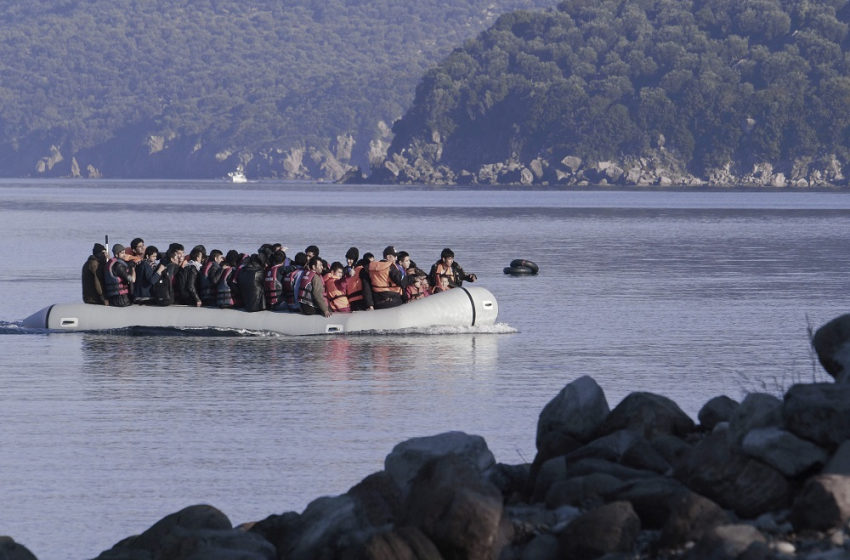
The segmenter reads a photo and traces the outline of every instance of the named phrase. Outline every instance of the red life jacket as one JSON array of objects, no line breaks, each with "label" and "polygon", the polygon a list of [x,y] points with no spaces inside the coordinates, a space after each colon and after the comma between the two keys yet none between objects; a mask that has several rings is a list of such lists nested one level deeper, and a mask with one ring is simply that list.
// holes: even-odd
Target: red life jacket
[{"label": "red life jacket", "polygon": [[364,300],[362,278],[359,276],[364,266],[360,265],[353,269],[355,275],[347,277],[345,286],[346,288],[346,293],[349,304],[354,302]]},{"label": "red life jacket", "polygon": [[114,257],[107,262],[104,275],[104,290],[106,297],[110,298],[129,294],[129,284],[122,278],[114,274],[113,269],[114,265],[121,259]]},{"label": "red life jacket", "polygon": [[264,282],[264,291],[268,308],[276,307],[282,300],[283,286],[278,273],[283,264],[282,262],[269,268],[266,274]]},{"label": "red life jacket", "polygon": [[402,288],[394,283],[390,277],[390,270],[393,265],[386,261],[374,261],[369,264],[369,273],[373,292],[395,292],[400,295],[402,294]]},{"label": "red life jacket", "polygon": [[296,291],[297,293],[297,301],[315,308],[317,306],[314,300],[312,292],[312,279],[316,274],[314,270],[305,270],[300,279],[300,281]]},{"label": "red life jacket", "polygon": [[350,303],[345,290],[346,282],[346,278],[337,279],[330,275],[324,279],[325,292],[325,296],[331,311],[338,312],[350,312]]}]

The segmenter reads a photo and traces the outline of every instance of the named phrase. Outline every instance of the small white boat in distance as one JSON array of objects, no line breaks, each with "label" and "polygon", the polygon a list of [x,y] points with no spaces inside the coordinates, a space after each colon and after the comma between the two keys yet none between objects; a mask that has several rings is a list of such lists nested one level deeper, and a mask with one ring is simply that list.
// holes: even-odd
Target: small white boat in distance
[{"label": "small white boat in distance", "polygon": [[104,331],[137,327],[171,329],[215,329],[274,333],[293,336],[352,333],[370,331],[392,331],[438,327],[468,327],[493,325],[498,315],[498,305],[492,293],[481,287],[460,287],[426,297],[394,308],[350,313],[335,313],[328,317],[280,311],[247,312],[243,310],[175,305],[164,307],[134,305],[126,307],[115,307],[81,303],[54,304],[39,311],[22,321],[24,328],[44,329],[67,332],[82,331]]},{"label": "small white boat in distance", "polygon": [[227,174],[227,178],[230,182],[235,183],[247,183],[247,178],[244,173],[242,166],[241,165],[234,171],[232,171]]}]

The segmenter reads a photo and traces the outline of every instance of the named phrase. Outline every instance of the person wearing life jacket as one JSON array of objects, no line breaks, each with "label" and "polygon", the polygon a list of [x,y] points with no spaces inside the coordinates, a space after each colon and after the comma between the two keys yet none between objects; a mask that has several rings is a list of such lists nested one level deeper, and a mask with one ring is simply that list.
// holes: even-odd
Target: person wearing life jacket
[{"label": "person wearing life jacket", "polygon": [[450,288],[460,287],[464,281],[474,282],[478,277],[474,274],[466,274],[460,265],[454,261],[454,252],[449,248],[444,248],[441,253],[440,260],[435,263],[431,268],[429,275],[429,281],[432,286],[439,287],[440,283],[439,278],[445,275],[448,279]]},{"label": "person wearing life jacket", "polygon": [[185,305],[198,307],[202,305],[202,301],[199,292],[200,287],[199,282],[200,271],[206,256],[206,248],[202,245],[197,245],[190,251],[188,262],[178,272],[175,281],[175,286],[176,290],[175,295],[178,303]]},{"label": "person wearing life jacket", "polygon": [[82,269],[82,296],[84,302],[90,304],[109,305],[108,297],[105,295],[103,283],[103,274],[108,258],[108,254],[105,246],[99,243],[95,243],[92,250],[92,254],[88,257]]},{"label": "person wearing life jacket", "polygon": [[287,281],[283,287],[283,297],[287,307],[292,312],[300,312],[300,305],[298,301],[297,294],[298,287],[301,279],[306,270],[307,258],[306,253],[302,252],[297,252],[293,260],[293,267],[289,272],[286,278]]},{"label": "person wearing life jacket", "polygon": [[125,261],[136,265],[142,262],[145,257],[146,246],[143,239],[136,237],[130,243],[130,247],[125,249],[126,251],[126,256]]},{"label": "person wearing life jacket", "polygon": [[251,255],[247,263],[239,270],[237,278],[239,291],[243,301],[244,310],[251,312],[261,311],[265,309],[264,283],[265,275],[265,260],[266,258],[264,253],[257,253]]},{"label": "person wearing life jacket", "polygon": [[232,308],[236,306],[236,301],[233,294],[238,290],[234,290],[232,280],[239,265],[240,261],[240,256],[237,250],[232,249],[228,251],[221,265],[222,270],[216,288],[216,305],[221,308]]},{"label": "person wearing life jacket", "polygon": [[224,259],[222,251],[214,248],[210,253],[199,272],[198,279],[198,284],[202,305],[207,306],[217,306],[217,287],[223,270],[221,264]]},{"label": "person wearing life jacket", "polygon": [[323,263],[319,257],[315,256],[308,260],[303,273],[300,277],[296,286],[297,299],[299,303],[301,313],[308,315],[320,314],[326,317],[331,315],[325,293],[324,283],[322,279]]},{"label": "person wearing life jacket", "polygon": [[369,282],[371,293],[371,307],[378,309],[397,307],[403,303],[402,297],[403,291],[401,273],[395,265],[397,254],[393,246],[387,246],[383,252],[383,260],[370,263],[368,268]]},{"label": "person wearing life jacket", "polygon": [[288,259],[284,251],[277,251],[270,254],[267,271],[264,280],[264,294],[267,309],[277,309],[281,306],[286,306],[284,295],[284,284],[288,283],[287,273],[289,272],[287,265]]},{"label": "person wearing life jacket", "polygon": [[153,283],[150,290],[151,298],[149,302],[150,305],[167,306],[174,304],[175,300],[175,278],[181,266],[183,252],[182,245],[176,244],[171,244],[170,248],[166,253],[164,257],[160,260],[159,265],[164,267],[157,281]]},{"label": "person wearing life jacket", "polygon": [[[371,291],[368,276],[368,264],[374,260],[372,253],[366,252],[361,260],[360,259],[348,274],[346,282],[346,294],[352,311],[363,311],[368,309],[371,304]],[[367,303],[366,293],[368,289],[368,298],[370,303]]]},{"label": "person wearing life jacket", "polygon": [[416,273],[410,274],[411,280],[405,288],[405,301],[408,302],[417,300],[426,297],[430,294],[427,288],[427,279],[424,272],[420,274]]},{"label": "person wearing life jacket", "polygon": [[108,261],[104,269],[104,287],[105,295],[109,298],[109,306],[123,307],[131,305],[131,295],[132,285],[135,280],[135,271],[129,267],[124,259],[126,255],[126,250],[124,246],[120,244],[113,245],[113,258]]},{"label": "person wearing life jacket", "polygon": [[324,277],[324,285],[325,293],[329,308],[332,312],[351,313],[351,307],[348,299],[346,287],[350,277],[344,276],[344,266],[339,262],[332,263],[329,271]]},{"label": "person wearing life jacket", "polygon": [[352,276],[352,272],[355,267],[357,262],[359,258],[359,248],[351,246],[347,251],[345,255],[346,260],[346,264],[343,272],[344,276],[348,277]]},{"label": "person wearing life jacket", "polygon": [[133,301],[134,304],[145,305],[150,304],[151,298],[151,289],[160,279],[162,272],[166,270],[166,265],[158,261],[159,253],[157,247],[153,246],[147,246],[144,252],[144,259],[135,267],[136,277],[136,281],[134,282]]}]

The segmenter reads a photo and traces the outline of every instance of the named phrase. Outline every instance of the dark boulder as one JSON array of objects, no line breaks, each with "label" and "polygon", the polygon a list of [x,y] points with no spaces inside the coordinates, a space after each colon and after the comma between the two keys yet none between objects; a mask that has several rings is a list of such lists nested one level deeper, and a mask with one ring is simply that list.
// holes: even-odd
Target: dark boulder
[{"label": "dark boulder", "polygon": [[500,550],[510,540],[502,532],[503,510],[502,497],[497,488],[485,480],[480,471],[470,462],[457,455],[448,455],[428,461],[411,483],[410,492],[404,506],[405,513],[403,523],[419,528],[437,547],[443,556],[450,558],[487,559],[498,557]]},{"label": "dark boulder", "polygon": [[693,447],[687,458],[676,471],[675,476],[693,491],[700,493],[713,500],[723,507],[734,510],[737,514],[745,518],[754,518],[763,513],[786,506],[789,500],[790,488],[785,478],[776,470],[737,451],[730,443],[725,432],[716,432],[709,435]]},{"label": "dark boulder", "polygon": [[637,432],[650,439],[657,434],[670,434],[682,437],[692,432],[695,427],[694,423],[680,408],[675,402],[664,396],[646,392],[634,392],[625,397],[621,403],[615,407],[596,431],[596,437],[607,435],[619,430],[629,429]]},{"label": "dark boulder", "polygon": [[689,490],[686,490],[672,495],[668,503],[670,513],[663,527],[659,541],[659,545],[664,548],[675,548],[680,547],[691,541],[697,542],[710,530],[720,525],[729,523],[731,519],[730,514],[710,499]]},{"label": "dark boulder", "polygon": [[617,463],[637,469],[649,470],[662,474],[670,470],[671,466],[653,447],[648,440],[638,433],[630,430],[620,430],[599,438],[565,456],[568,463],[587,458],[597,458]]},{"label": "dark boulder", "polygon": [[641,526],[645,529],[661,529],[667,522],[670,516],[674,502],[674,498],[687,490],[680,482],[672,478],[663,476],[637,479],[614,489],[605,496],[606,501],[627,501],[631,504],[641,521]]},{"label": "dark boulder", "polygon": [[14,541],[11,537],[5,536],[0,536],[0,560],[37,560],[37,558],[24,546]]},{"label": "dark boulder", "polygon": [[595,381],[590,376],[583,376],[565,386],[556,397],[549,402],[540,413],[537,428],[536,445],[539,450],[550,433],[554,432],[582,442],[588,441],[600,424],[607,416],[610,410],[603,391]]},{"label": "dark boulder", "polygon": [[442,556],[434,543],[416,527],[402,527],[400,528],[388,528],[372,535],[363,543],[356,546],[341,556],[345,558],[356,558],[360,560],[443,560]]},{"label": "dark boulder", "polygon": [[810,529],[823,531],[843,526],[850,520],[850,477],[836,474],[820,474],[809,479],[798,494],[792,507],[791,520],[797,530]]},{"label": "dark boulder", "polygon": [[688,556],[689,560],[743,560],[747,558],[768,558],[767,539],[754,526],[741,524],[721,525],[709,530],[697,543]]},{"label": "dark boulder", "polygon": [[738,402],[725,395],[721,395],[711,399],[702,407],[698,413],[698,417],[701,427],[709,431],[713,429],[719,422],[728,422],[735,410],[739,406]]},{"label": "dark boulder", "polygon": [[812,339],[812,344],[823,367],[837,382],[842,383],[850,382],[850,314],[844,314],[834,319],[817,329]]},{"label": "dark boulder", "polygon": [[572,521],[559,536],[562,551],[567,558],[587,559],[594,558],[610,553],[627,553],[633,550],[641,528],[639,518],[629,503],[621,501],[604,505],[589,511]]},{"label": "dark boulder", "polygon": [[140,558],[167,558],[175,560],[185,560],[201,558],[212,560],[274,560],[277,556],[274,546],[267,540],[257,533],[233,529],[229,519],[221,512],[212,506],[204,505],[197,505],[188,507],[164,518],[140,535],[123,540],[97,557],[100,560],[136,560]]},{"label": "dark boulder", "polygon": [[829,450],[835,450],[841,443],[850,438],[850,384],[817,383],[813,384],[796,384],[786,392],[782,412],[787,429],[802,438],[813,442]]}]

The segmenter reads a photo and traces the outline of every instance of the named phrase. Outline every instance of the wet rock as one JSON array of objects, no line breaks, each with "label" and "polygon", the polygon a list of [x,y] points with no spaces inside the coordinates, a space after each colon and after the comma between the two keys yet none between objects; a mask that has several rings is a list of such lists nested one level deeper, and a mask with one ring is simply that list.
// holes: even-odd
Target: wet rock
[{"label": "wet rock", "polygon": [[850,437],[850,384],[814,383],[816,384],[798,384],[791,387],[786,394],[782,411],[786,427],[797,436],[811,441],[829,450],[833,450]]},{"label": "wet rock", "polygon": [[808,479],[797,496],[792,507],[791,520],[797,530],[808,529],[823,531],[834,528],[840,527],[850,521],[850,477],[836,474],[821,474]]},{"label": "wet rock", "polygon": [[640,529],[640,520],[629,503],[620,501],[601,506],[580,516],[569,524],[559,537],[562,550],[567,558],[594,558],[608,553],[629,552],[634,548]]},{"label": "wet rock", "polygon": [[711,398],[701,409],[698,414],[698,418],[702,427],[710,431],[720,422],[728,422],[739,405],[738,402],[725,395]]},{"label": "wet rock", "polygon": [[401,491],[386,471],[382,471],[368,476],[348,491],[347,495],[355,500],[359,513],[368,524],[376,527],[393,522],[401,515],[402,497]]},{"label": "wet rock", "polygon": [[687,455],[692,446],[680,438],[667,434],[658,434],[649,440],[654,449],[673,467],[677,466],[682,459]]},{"label": "wet rock", "polygon": [[679,547],[690,541],[698,541],[711,530],[720,525],[730,523],[731,517],[728,512],[711,500],[701,495],[688,490],[672,495],[668,503],[670,511],[668,518],[664,525],[658,542],[662,547],[669,548]]},{"label": "wet rock", "polygon": [[674,475],[692,490],[713,500],[723,507],[734,510],[737,514],[745,518],[754,518],[763,513],[783,507],[789,502],[790,485],[778,471],[735,450],[724,432],[715,432],[707,436],[700,442],[694,446]]},{"label": "wet rock", "polygon": [[284,557],[294,560],[308,560],[313,558],[338,556],[341,549],[349,545],[349,535],[360,532],[367,524],[358,515],[356,500],[347,494],[330,497],[321,497],[310,503],[301,515],[299,529],[296,536],[281,552]]},{"label": "wet rock", "polygon": [[157,558],[167,558],[177,560],[200,558],[219,560],[238,558],[246,560],[275,560],[277,556],[274,546],[259,534],[233,529],[229,519],[221,512],[209,505],[198,505],[189,507],[165,517],[139,536],[125,539],[97,557],[100,560],[135,560],[146,557]]},{"label": "wet rock", "polygon": [[618,430],[626,429],[636,431],[648,439],[658,434],[670,434],[678,436],[683,436],[693,431],[695,426],[692,420],[681,410],[677,404],[667,397],[647,392],[634,392],[626,396],[623,400],[607,417],[595,432],[597,437],[613,433]]},{"label": "wet rock", "polygon": [[779,427],[783,425],[782,410],[782,401],[775,396],[764,393],[752,393],[747,395],[740,405],[734,411],[729,421],[729,437],[739,445],[750,431],[757,428],[772,427]]},{"label": "wet rock", "polygon": [[539,450],[544,440],[552,433],[562,434],[582,442],[588,441],[599,425],[604,421],[610,410],[603,391],[595,381],[590,376],[583,376],[568,384],[544,407],[539,416],[537,427],[536,445]]},{"label": "wet rock", "polygon": [[385,469],[405,495],[409,487],[410,483],[416,476],[422,466],[434,458],[452,455],[460,457],[481,472],[495,464],[495,459],[482,437],[454,431],[433,436],[410,439],[395,446],[385,460]]},{"label": "wet rock", "polygon": [[656,472],[641,469],[637,469],[601,459],[591,458],[587,458],[572,463],[568,463],[565,468],[564,477],[569,478],[596,473],[608,474],[624,481],[630,481],[641,478],[651,478],[657,476]]},{"label": "wet rock", "polygon": [[850,382],[850,314],[845,314],[834,319],[817,329],[812,339],[812,344],[824,369],[839,383],[845,383]]},{"label": "wet rock", "polygon": [[750,525],[737,524],[717,526],[711,529],[701,538],[688,556],[690,560],[735,560],[741,558],[743,554],[763,550],[764,556],[754,556],[758,558],[766,558],[767,548],[767,539],[757,529]]},{"label": "wet rock", "polygon": [[760,460],[776,469],[786,476],[793,477],[820,466],[824,465],[828,457],[826,452],[812,443],[797,437],[785,430],[774,427],[752,429],[743,439],[742,448],[745,453]]},{"label": "wet rock", "polygon": [[507,538],[500,534],[503,513],[502,498],[497,488],[485,480],[475,465],[458,455],[446,455],[428,462],[412,482],[410,492],[405,504],[405,524],[417,527],[435,543],[443,556],[476,559],[488,559],[497,557],[501,548],[507,544]]},{"label": "wet rock", "polygon": [[576,156],[567,156],[561,159],[561,165],[565,168],[572,173],[576,173],[581,167],[582,163],[582,159]]},{"label": "wet rock", "polygon": [[24,546],[14,541],[11,537],[5,536],[0,536],[0,559],[5,560],[37,560],[37,558]]}]

